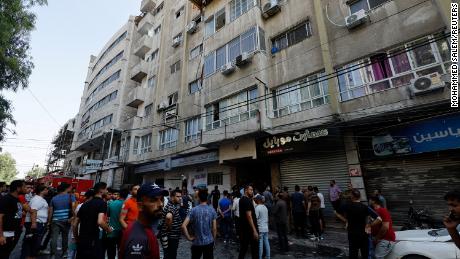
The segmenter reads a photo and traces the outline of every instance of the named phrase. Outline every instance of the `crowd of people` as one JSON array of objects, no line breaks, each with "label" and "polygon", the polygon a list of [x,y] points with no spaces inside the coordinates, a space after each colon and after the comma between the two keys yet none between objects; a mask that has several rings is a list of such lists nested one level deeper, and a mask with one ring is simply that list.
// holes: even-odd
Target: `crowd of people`
[{"label": "crowd of people", "polygon": [[[98,182],[81,197],[68,183],[61,183],[55,191],[52,187],[16,180],[10,183],[9,193],[0,182],[0,258],[9,258],[24,231],[20,258],[30,259],[45,254],[59,258],[88,258],[103,259],[160,258],[161,252],[164,259],[177,258],[181,237],[192,242],[191,258],[213,258],[216,238],[220,237],[225,245],[232,242],[239,244],[239,258],[243,259],[248,251],[253,258],[270,258],[270,242],[268,236],[270,230],[277,231],[279,250],[283,253],[289,251],[288,233],[294,234],[299,238],[307,238],[314,242],[322,240],[326,225],[324,218],[325,197],[316,186],[308,186],[302,190],[297,184],[291,194],[288,188],[277,187],[273,190],[268,186],[260,192],[250,184],[232,188],[231,192],[225,190],[221,193],[217,185],[209,194],[207,189],[195,188],[191,196],[186,188],[165,190],[155,184],[132,185],[130,189],[116,190],[108,188],[106,183]],[[361,203],[361,192],[350,185],[343,193],[333,179],[329,189],[329,200],[337,217],[345,223],[348,234],[350,258],[358,258],[358,252],[364,258],[384,258],[392,249],[395,243],[395,235],[390,214],[386,207],[386,200],[378,189],[369,200],[369,206]],[[446,226],[453,237],[453,241],[459,246],[460,238],[457,231],[460,202],[459,191],[445,195],[452,212],[445,220]]]}]

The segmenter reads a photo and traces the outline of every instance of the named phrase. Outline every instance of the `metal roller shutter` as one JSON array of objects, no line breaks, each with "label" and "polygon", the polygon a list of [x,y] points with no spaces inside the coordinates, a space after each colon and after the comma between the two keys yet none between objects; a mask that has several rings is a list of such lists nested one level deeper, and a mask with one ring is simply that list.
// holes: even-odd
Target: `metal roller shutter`
[{"label": "metal roller shutter", "polygon": [[288,186],[290,192],[293,192],[295,185],[299,185],[301,188],[305,188],[309,185],[318,187],[320,192],[324,195],[326,208],[325,211],[325,216],[333,216],[333,209],[329,200],[329,186],[330,180],[336,180],[336,182],[342,190],[342,191],[346,189],[349,182],[348,168],[345,151],[341,147],[338,150],[334,151],[308,154],[280,161],[280,168],[281,182],[283,186]]},{"label": "metal roller shutter", "polygon": [[428,209],[437,219],[441,220],[442,216],[448,213],[447,206],[443,199],[444,194],[449,190],[460,189],[460,150],[456,150],[446,152],[421,154],[417,155],[362,163],[362,167],[366,188],[369,196],[376,189],[380,188],[387,201],[387,205],[389,209],[395,224],[399,225],[407,219],[407,213],[412,199],[414,209]]},{"label": "metal roller shutter", "polygon": [[120,189],[121,185],[122,185],[123,169],[124,168],[119,168],[115,169],[115,170],[113,182],[113,188],[118,189]]}]

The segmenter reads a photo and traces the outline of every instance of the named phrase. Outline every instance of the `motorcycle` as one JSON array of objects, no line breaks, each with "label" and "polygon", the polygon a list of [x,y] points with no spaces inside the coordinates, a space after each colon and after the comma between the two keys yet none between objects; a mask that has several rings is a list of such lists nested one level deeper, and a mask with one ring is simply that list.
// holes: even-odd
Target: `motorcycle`
[{"label": "motorcycle", "polygon": [[406,230],[425,229],[436,229],[443,228],[443,225],[441,221],[435,219],[431,216],[430,215],[428,211],[424,209],[419,210],[415,210],[411,205],[409,208],[408,215],[408,219],[401,229],[402,231]]}]

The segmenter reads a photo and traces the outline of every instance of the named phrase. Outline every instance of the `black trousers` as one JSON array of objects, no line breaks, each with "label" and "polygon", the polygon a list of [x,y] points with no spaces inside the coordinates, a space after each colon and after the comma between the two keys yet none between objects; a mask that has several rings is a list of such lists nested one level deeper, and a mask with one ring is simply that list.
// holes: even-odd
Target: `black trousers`
[{"label": "black trousers", "polygon": [[9,258],[10,255],[12,251],[13,251],[17,244],[20,236],[17,235],[17,232],[14,237],[7,237],[6,239],[6,243],[7,244],[0,246],[0,258]]},{"label": "black trousers", "polygon": [[294,212],[293,214],[296,233],[297,236],[302,236],[306,233],[305,232],[306,214],[303,212]]},{"label": "black trousers", "polygon": [[119,251],[121,242],[121,234],[120,236],[114,237],[106,237],[103,239],[103,243],[104,247],[103,246],[104,251],[103,253],[105,256],[105,252],[107,252],[107,258],[110,259],[115,259],[117,254],[117,251]]},{"label": "black trousers", "polygon": [[239,259],[244,259],[249,246],[251,247],[251,251],[252,259],[258,259],[259,257],[259,242],[258,240],[254,240],[253,237],[252,233],[247,233],[241,232],[240,235],[240,244]]},{"label": "black trousers", "polygon": [[169,237],[168,238],[168,246],[165,250],[164,248],[164,259],[175,259],[177,258],[177,254],[179,243],[179,239],[173,239]]},{"label": "black trousers", "polygon": [[315,237],[319,237],[319,236],[321,233],[321,225],[320,221],[321,219],[319,210],[315,211],[313,209],[310,213],[309,217],[311,226],[311,232]]},{"label": "black trousers", "polygon": [[203,259],[213,259],[213,253],[214,243],[210,243],[212,244],[201,246],[197,246],[193,245],[191,248],[192,255],[192,259],[200,259],[203,255]]},{"label": "black trousers", "polygon": [[369,250],[368,235],[365,233],[348,233],[349,245],[349,258],[352,259],[358,259],[358,251],[361,251],[361,258],[366,259],[368,258]]},{"label": "black trousers", "polygon": [[77,246],[77,252],[76,259],[104,259],[105,257],[103,250],[102,244],[101,240],[97,239],[98,240],[92,240],[84,238],[80,238],[78,241]]},{"label": "black trousers", "polygon": [[288,246],[287,229],[287,223],[276,223],[276,229],[278,237],[278,241],[280,246],[280,250],[283,251],[287,251],[289,250]]}]

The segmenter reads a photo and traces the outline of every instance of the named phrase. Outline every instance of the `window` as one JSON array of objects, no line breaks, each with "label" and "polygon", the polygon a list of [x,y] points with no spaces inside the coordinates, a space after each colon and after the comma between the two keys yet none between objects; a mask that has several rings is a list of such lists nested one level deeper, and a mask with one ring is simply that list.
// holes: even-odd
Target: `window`
[{"label": "window", "polygon": [[156,35],[160,33],[161,31],[161,25],[159,25],[159,26],[155,28],[154,33]]},{"label": "window", "polygon": [[191,19],[198,25],[202,20],[202,18],[201,14],[198,14],[195,18]]},{"label": "window", "polygon": [[171,66],[171,74],[172,74],[180,70],[180,60],[178,61],[172,65]]},{"label": "window", "polygon": [[155,15],[157,15],[160,11],[161,13],[161,11],[164,7],[164,2],[163,2],[155,9],[154,14]]},{"label": "window", "polygon": [[199,139],[200,135],[201,135],[200,130],[201,129],[200,125],[201,117],[197,117],[186,121],[185,124],[185,142],[189,142],[190,141]]},{"label": "window", "polygon": [[189,84],[189,94],[194,94],[196,92],[200,91],[201,87],[201,83],[200,79],[198,79],[190,83]]},{"label": "window", "polygon": [[90,83],[88,87],[89,88],[91,88],[92,84],[102,75],[110,68],[120,60],[123,56],[124,51],[121,51],[119,54],[112,59],[102,68],[100,70],[93,79]]},{"label": "window", "polygon": [[139,149],[140,137],[136,136],[134,139],[133,148],[133,154],[135,155],[140,154],[139,151]]},{"label": "window", "polygon": [[141,137],[141,146],[140,153],[142,154],[147,153],[152,151],[151,146],[151,142],[152,134],[148,134]]},{"label": "window", "polygon": [[150,105],[145,106],[144,111],[144,117],[147,117],[151,115],[153,107],[153,102],[152,104],[148,104]]},{"label": "window", "polygon": [[126,31],[121,35],[105,50],[100,56],[97,62],[95,63],[94,68],[98,65],[109,52],[114,48],[123,40],[127,37],[127,33]]},{"label": "window", "polygon": [[175,43],[177,41],[182,42],[182,33],[180,33],[174,37],[173,40]]},{"label": "window", "polygon": [[212,104],[206,107],[206,130],[210,130],[249,119],[255,117],[257,114],[258,106],[258,102],[255,100],[258,96],[257,88],[255,88],[250,90],[244,91],[220,101],[220,102]]},{"label": "window", "polygon": [[179,18],[184,10],[184,7],[181,7],[175,14],[176,19]]},{"label": "window", "polygon": [[153,88],[155,87],[156,83],[156,76],[153,76],[149,78],[148,81],[148,87]]},{"label": "window", "polygon": [[273,46],[274,47],[278,50],[281,50],[287,48],[300,42],[304,40],[312,35],[310,24],[308,21],[307,21],[288,31],[274,38],[272,42]]},{"label": "window", "polygon": [[159,132],[159,136],[160,140],[159,139],[160,146],[159,144],[159,149],[162,150],[169,148],[174,147],[177,145],[178,135],[178,131],[179,130],[170,128]]},{"label": "window", "polygon": [[345,101],[388,89],[398,87],[410,85],[412,79],[435,72],[442,74],[446,72],[449,64],[443,58],[449,52],[447,40],[429,44],[424,44],[434,37],[431,35],[395,48],[384,53],[376,55],[351,63],[339,68],[339,72],[338,80],[341,100]]},{"label": "window", "polygon": [[82,121],[86,121],[89,120],[89,115],[90,117],[91,113],[97,110],[110,102],[115,99],[116,99],[118,91],[114,91],[103,98],[93,105],[84,113],[82,117]]},{"label": "window", "polygon": [[96,87],[93,91],[87,98],[85,102],[85,104],[88,104],[94,97],[97,93],[109,85],[116,80],[118,80],[120,76],[121,72],[121,70],[119,70],[113,74]]},{"label": "window", "polygon": [[246,12],[256,5],[254,0],[232,0],[230,3],[230,21],[233,21]]},{"label": "window", "polygon": [[177,103],[178,99],[178,92],[176,92],[168,96],[168,106],[171,106]]},{"label": "window", "polygon": [[155,51],[151,53],[150,57],[150,61],[153,61],[157,58],[159,50],[157,48]]},{"label": "window", "polygon": [[225,8],[223,8],[213,15],[208,18],[205,22],[205,37],[209,37],[210,36],[220,29],[225,26],[226,21],[225,14]]},{"label": "window", "polygon": [[[255,50],[264,48],[265,43],[265,39],[257,39],[258,35],[264,35],[257,32],[261,28],[253,27],[241,35],[237,37],[225,45],[215,51],[211,52],[205,57],[204,64],[204,76],[207,77],[220,69],[224,64],[235,61],[236,57],[242,53],[242,52],[246,52],[250,53],[255,51]],[[260,46],[256,44],[260,41]]]},{"label": "window", "polygon": [[191,50],[190,55],[190,60],[193,59],[201,54],[203,49],[203,45],[201,44],[197,46]]},{"label": "window", "polygon": [[350,4],[349,5],[351,14],[355,13],[360,10],[363,9],[367,11],[375,8],[390,0],[356,0],[358,1],[354,1]]},{"label": "window", "polygon": [[273,92],[273,99],[274,117],[279,117],[313,108],[328,103],[328,89],[327,80],[321,79],[324,75],[324,73],[317,73],[319,74],[314,74],[280,87]]},{"label": "window", "polygon": [[208,173],[207,179],[208,185],[223,185],[223,173]]}]

